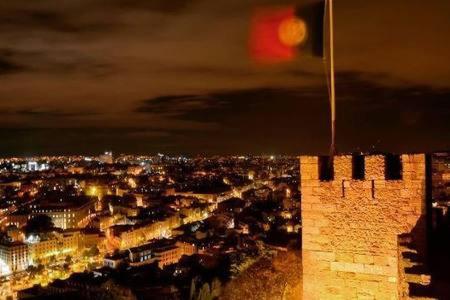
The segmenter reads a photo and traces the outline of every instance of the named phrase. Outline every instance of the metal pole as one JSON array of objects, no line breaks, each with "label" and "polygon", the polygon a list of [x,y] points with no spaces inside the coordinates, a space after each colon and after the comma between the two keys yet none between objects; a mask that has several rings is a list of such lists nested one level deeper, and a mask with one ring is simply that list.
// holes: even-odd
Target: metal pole
[{"label": "metal pole", "polygon": [[333,0],[328,0],[329,16],[329,32],[330,54],[330,96],[331,118],[331,139],[330,152],[330,156],[334,156],[336,149],[335,150],[336,142],[336,129],[335,125],[336,121],[336,104],[335,81],[335,77],[334,54],[334,27],[333,4]]}]

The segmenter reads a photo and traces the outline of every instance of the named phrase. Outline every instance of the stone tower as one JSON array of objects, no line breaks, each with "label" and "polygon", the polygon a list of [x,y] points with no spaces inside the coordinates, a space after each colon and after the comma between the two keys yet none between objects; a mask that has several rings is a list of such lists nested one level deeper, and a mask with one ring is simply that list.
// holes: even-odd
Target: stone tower
[{"label": "stone tower", "polygon": [[402,272],[399,262],[399,234],[410,234],[419,247],[425,244],[423,239],[425,232],[425,155],[405,155],[397,156],[397,163],[393,165],[399,171],[392,171],[392,161],[389,156],[373,155],[369,156],[337,156],[332,163],[326,163],[322,157],[300,156],[302,202],[303,282],[303,299],[311,300],[318,299],[401,299]]}]

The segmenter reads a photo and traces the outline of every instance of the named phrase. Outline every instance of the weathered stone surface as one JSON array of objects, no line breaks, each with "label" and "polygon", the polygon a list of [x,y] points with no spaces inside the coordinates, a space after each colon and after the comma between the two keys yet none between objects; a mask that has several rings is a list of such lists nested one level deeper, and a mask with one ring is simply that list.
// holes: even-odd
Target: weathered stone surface
[{"label": "weathered stone surface", "polygon": [[413,232],[423,233],[425,186],[425,155],[403,155],[403,180],[385,180],[384,156],[378,155],[365,157],[365,180],[352,180],[352,160],[350,156],[340,156],[335,158],[334,163],[335,176],[333,181],[325,182],[319,181],[318,158],[306,156],[300,157],[302,198],[303,246],[304,299],[398,299],[403,296],[399,271],[398,235]]}]

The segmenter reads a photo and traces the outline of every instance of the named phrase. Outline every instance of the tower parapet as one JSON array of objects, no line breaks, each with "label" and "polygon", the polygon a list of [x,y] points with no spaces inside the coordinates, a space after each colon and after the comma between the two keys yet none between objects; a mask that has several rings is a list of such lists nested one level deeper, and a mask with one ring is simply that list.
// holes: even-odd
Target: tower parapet
[{"label": "tower parapet", "polygon": [[425,155],[382,155],[356,156],[346,155],[335,157],[332,163],[323,157],[305,156],[300,157],[302,206],[303,276],[304,299],[399,299],[400,290],[398,238],[400,234],[410,233],[420,249],[425,231]]}]

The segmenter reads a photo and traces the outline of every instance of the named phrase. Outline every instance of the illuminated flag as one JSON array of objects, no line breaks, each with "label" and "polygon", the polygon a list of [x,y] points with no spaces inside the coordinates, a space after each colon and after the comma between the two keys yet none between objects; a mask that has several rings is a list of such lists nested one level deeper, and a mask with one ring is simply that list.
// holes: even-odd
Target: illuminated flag
[{"label": "illuminated flag", "polygon": [[325,8],[324,2],[320,1],[297,7],[290,6],[286,7],[262,8],[255,11],[251,24],[249,47],[250,55],[257,61],[270,63],[288,61],[294,58],[297,54],[323,57],[324,20]]}]

